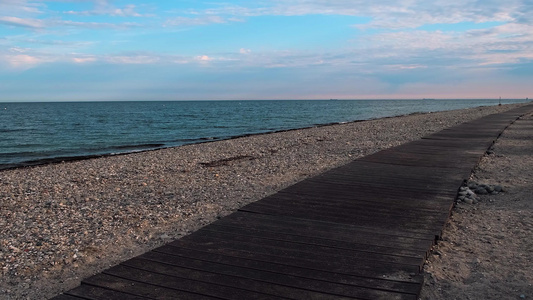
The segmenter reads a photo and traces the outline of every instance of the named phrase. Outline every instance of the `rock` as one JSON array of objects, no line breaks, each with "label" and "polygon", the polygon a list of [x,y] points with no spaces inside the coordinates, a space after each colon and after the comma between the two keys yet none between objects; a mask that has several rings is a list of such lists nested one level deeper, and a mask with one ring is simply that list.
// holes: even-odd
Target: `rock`
[{"label": "rock", "polygon": [[503,190],[502,186],[498,185],[497,185],[495,186],[494,187],[494,191],[498,192],[498,193],[503,191]]},{"label": "rock", "polygon": [[471,190],[475,190],[478,186],[478,185],[477,183],[472,181],[473,182],[469,182],[468,184],[468,188],[473,189]]},{"label": "rock", "polygon": [[469,198],[465,198],[467,199],[464,199],[464,202],[468,204],[473,204],[473,200]]},{"label": "rock", "polygon": [[465,191],[460,191],[458,194],[461,196],[466,196],[467,194],[467,192]]},{"label": "rock", "polygon": [[486,186],[485,188],[489,194],[490,193],[491,193],[495,191],[494,187],[492,186]]},{"label": "rock", "polygon": [[484,195],[488,194],[487,190],[485,188],[479,187],[477,188],[476,188],[474,192],[479,195]]}]

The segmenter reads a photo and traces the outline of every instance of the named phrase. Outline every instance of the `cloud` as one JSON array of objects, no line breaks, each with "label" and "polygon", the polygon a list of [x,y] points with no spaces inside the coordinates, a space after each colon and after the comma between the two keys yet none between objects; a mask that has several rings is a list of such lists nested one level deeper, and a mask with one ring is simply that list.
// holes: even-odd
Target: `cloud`
[{"label": "cloud", "polygon": [[[431,2],[419,0],[390,0],[369,2],[365,0],[273,0],[261,2],[262,6],[249,6],[227,5],[200,11],[192,11],[195,15],[230,16],[239,17],[272,16],[334,15],[366,17],[373,18],[369,23],[357,26],[362,29],[379,28],[391,29],[416,28],[428,24],[454,24],[464,22],[482,23],[487,22],[510,22],[523,15],[522,9],[525,5],[523,0],[509,0],[503,5],[499,0],[440,0]],[[529,9],[533,10],[530,4]]]},{"label": "cloud", "polygon": [[219,16],[203,16],[201,17],[197,17],[193,18],[187,17],[177,17],[168,19],[164,24],[164,26],[197,26],[213,24],[221,24],[229,21]]},{"label": "cloud", "polygon": [[2,16],[4,17],[0,17],[0,24],[4,24],[4,25],[21,27],[37,29],[43,28],[45,27],[45,23],[41,20],[37,19],[30,19],[26,18],[26,19],[22,18],[6,16]]},{"label": "cloud", "polygon": [[0,3],[0,12],[6,15],[16,15],[20,14],[27,15],[40,14],[44,12],[40,9],[46,7],[46,5],[42,3],[30,2],[23,0],[2,0]]},{"label": "cloud", "polygon": [[0,17],[0,24],[11,26],[21,27],[35,29],[43,29],[53,27],[75,27],[91,29],[123,29],[137,27],[141,27],[140,24],[131,22],[117,23],[93,22],[81,22],[66,20],[59,20],[55,19],[51,20],[30,19],[26,18],[26,19],[15,17]]},{"label": "cloud", "polygon": [[95,2],[93,10],[83,11],[68,11],[62,12],[65,14],[87,16],[91,16],[106,15],[122,17],[137,17],[152,16],[147,14],[145,15],[141,14],[136,11],[137,6],[133,4],[126,5],[122,8],[115,7],[108,1],[93,1]]},{"label": "cloud", "polygon": [[29,69],[33,67],[46,61],[45,59],[25,54],[17,54],[15,55],[8,55],[4,56],[4,59],[12,69],[24,70]]},{"label": "cloud", "polygon": [[113,55],[105,57],[105,61],[115,64],[152,64],[156,63],[160,61],[160,57],[153,55],[144,55],[138,54],[140,55]]},{"label": "cloud", "polygon": [[420,69],[424,69],[428,67],[427,65],[413,64],[398,64],[396,65],[388,65],[387,67],[391,69],[392,70],[409,70]]},{"label": "cloud", "polygon": [[96,57],[73,57],[72,60],[74,62],[80,64],[93,62],[97,61]]},{"label": "cloud", "polygon": [[251,50],[249,49],[241,48],[239,51],[240,54],[250,54],[251,52]]},{"label": "cloud", "polygon": [[117,23],[93,22],[82,22],[66,20],[54,20],[48,22],[47,25],[51,27],[74,27],[90,29],[125,29],[138,27],[142,27],[142,25],[138,23],[131,22]]},{"label": "cloud", "polygon": [[212,58],[206,55],[199,55],[201,56],[197,56],[196,55],[195,60],[202,62],[207,62],[213,60]]}]

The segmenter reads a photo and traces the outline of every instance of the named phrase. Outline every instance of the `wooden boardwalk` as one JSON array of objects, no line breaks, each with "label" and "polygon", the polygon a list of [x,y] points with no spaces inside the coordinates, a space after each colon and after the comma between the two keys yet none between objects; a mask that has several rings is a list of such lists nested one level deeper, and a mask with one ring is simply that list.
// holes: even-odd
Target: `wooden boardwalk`
[{"label": "wooden boardwalk", "polygon": [[423,283],[422,266],[431,247],[439,237],[448,218],[458,190],[482,156],[504,129],[521,115],[533,110],[533,104],[513,110],[485,117],[427,136],[422,139],[376,153],[298,183],[264,199],[250,204],[188,236],[129,260],[83,281],[80,286],[54,298],[55,300],[96,299],[372,299],[417,299]]}]

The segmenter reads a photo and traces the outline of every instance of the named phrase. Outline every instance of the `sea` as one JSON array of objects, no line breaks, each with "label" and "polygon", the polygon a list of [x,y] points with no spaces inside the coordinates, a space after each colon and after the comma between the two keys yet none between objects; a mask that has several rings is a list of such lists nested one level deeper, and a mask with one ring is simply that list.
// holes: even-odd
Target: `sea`
[{"label": "sea", "polygon": [[526,102],[526,99],[462,99],[438,100],[434,99],[412,100],[332,100],[271,100],[215,101],[128,101],[106,102],[36,102],[0,103],[0,170],[5,169],[69,160],[150,150],[227,139],[242,136],[324,125],[395,116],[423,112],[432,112],[502,104]]}]

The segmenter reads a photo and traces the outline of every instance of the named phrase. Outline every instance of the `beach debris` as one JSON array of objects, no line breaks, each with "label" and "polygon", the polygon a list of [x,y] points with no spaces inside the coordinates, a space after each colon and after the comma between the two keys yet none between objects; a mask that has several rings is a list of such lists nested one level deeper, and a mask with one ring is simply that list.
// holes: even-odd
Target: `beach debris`
[{"label": "beach debris", "polygon": [[471,181],[465,185],[460,188],[456,200],[457,203],[463,202],[469,204],[475,204],[479,202],[479,198],[478,195],[495,195],[502,192],[505,192],[505,188],[500,185],[483,184]]}]

